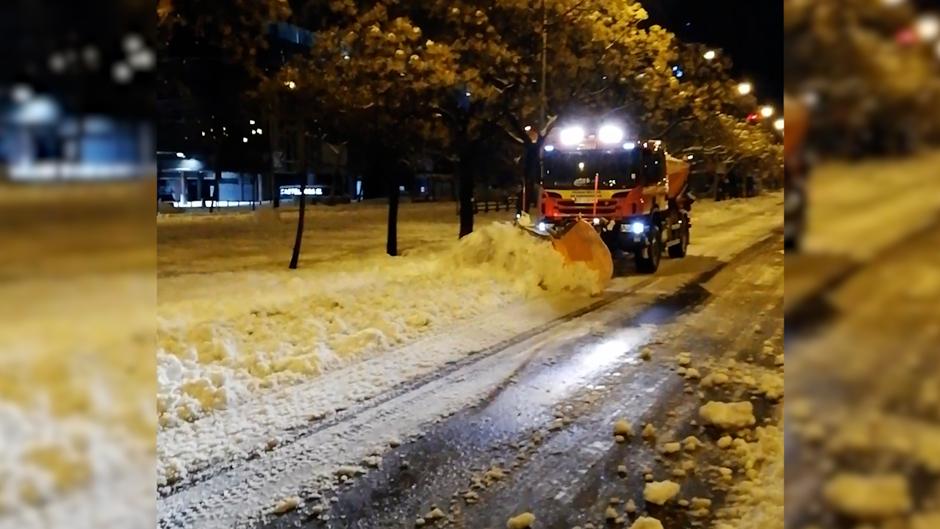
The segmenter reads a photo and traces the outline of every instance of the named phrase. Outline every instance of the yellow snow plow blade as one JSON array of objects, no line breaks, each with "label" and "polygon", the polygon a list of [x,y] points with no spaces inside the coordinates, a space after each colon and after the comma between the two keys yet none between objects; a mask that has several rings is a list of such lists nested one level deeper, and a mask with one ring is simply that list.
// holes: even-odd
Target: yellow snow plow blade
[{"label": "yellow snow plow blade", "polygon": [[610,251],[597,232],[590,224],[583,220],[579,220],[560,236],[552,238],[552,244],[555,250],[562,255],[566,263],[581,262],[598,274],[598,286],[602,291],[608,284],[613,274],[613,263]]}]

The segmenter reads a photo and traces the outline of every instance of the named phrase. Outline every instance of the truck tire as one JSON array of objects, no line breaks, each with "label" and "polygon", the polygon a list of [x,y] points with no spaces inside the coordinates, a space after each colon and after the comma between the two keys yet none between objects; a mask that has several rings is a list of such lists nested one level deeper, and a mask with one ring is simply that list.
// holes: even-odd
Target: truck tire
[{"label": "truck tire", "polygon": [[648,257],[643,257],[642,251],[635,252],[635,259],[637,271],[641,273],[648,274],[655,273],[658,269],[662,254],[662,244],[659,230],[653,228],[650,234],[650,244],[648,250]]},{"label": "truck tire", "polygon": [[668,253],[671,258],[681,258],[686,256],[690,238],[690,232],[687,219],[683,219],[683,224],[679,231],[678,237],[679,243],[673,245],[668,248]]}]

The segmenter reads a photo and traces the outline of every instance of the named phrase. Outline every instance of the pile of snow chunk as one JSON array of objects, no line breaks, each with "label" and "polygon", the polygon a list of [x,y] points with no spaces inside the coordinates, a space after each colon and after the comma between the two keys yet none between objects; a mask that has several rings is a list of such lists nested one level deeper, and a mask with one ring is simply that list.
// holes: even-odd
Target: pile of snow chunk
[{"label": "pile of snow chunk", "polygon": [[699,414],[705,424],[709,424],[725,430],[733,430],[748,427],[754,425],[756,421],[753,412],[753,407],[752,403],[747,401],[739,402],[725,402],[711,401],[700,407]]},{"label": "pile of snow chunk", "polygon": [[907,513],[912,507],[912,500],[906,477],[900,474],[872,475],[873,476],[845,473],[841,473],[830,479],[824,488],[823,494],[827,503],[840,513],[854,518],[864,520],[881,519]]},{"label": "pile of snow chunk", "polygon": [[[598,291],[598,276],[581,263],[566,264],[549,243],[507,223],[493,223],[439,251],[399,258],[382,257],[294,271],[238,272],[175,277],[161,283],[158,325],[158,415],[161,427],[172,427],[248,400],[265,388],[299,382],[404,344],[449,325],[523,300],[546,296],[588,297]],[[213,291],[206,283],[232,286],[231,293]]]},{"label": "pile of snow chunk", "polygon": [[[716,527],[732,527],[736,529],[783,529],[784,497],[784,456],[783,427],[782,422],[775,425],[755,428],[754,439],[749,442],[739,438],[733,443],[726,464],[740,469],[745,479],[733,483],[725,498],[725,503],[716,514],[717,521]],[[721,474],[730,477],[731,469],[724,468]]]},{"label": "pile of snow chunk", "polygon": [[644,492],[644,498],[647,502],[658,505],[663,505],[667,502],[675,497],[679,492],[680,488],[679,484],[672,481],[667,480],[665,481],[652,482],[645,485]]},{"label": "pile of snow chunk", "polygon": [[630,527],[630,529],[664,529],[663,525],[658,519],[649,517],[638,517]]},{"label": "pile of snow chunk", "polygon": [[597,274],[582,263],[565,263],[561,255],[553,249],[549,241],[541,239],[508,223],[494,223],[463,238],[450,255],[455,266],[471,268],[482,267],[486,274],[494,278],[515,284],[520,292],[534,295],[543,291],[558,291],[562,290],[585,291],[594,294],[599,293],[602,283]]},{"label": "pile of snow chunk", "polygon": [[508,520],[506,525],[507,529],[526,529],[532,527],[536,519],[536,518],[531,512],[525,512],[513,517]]}]

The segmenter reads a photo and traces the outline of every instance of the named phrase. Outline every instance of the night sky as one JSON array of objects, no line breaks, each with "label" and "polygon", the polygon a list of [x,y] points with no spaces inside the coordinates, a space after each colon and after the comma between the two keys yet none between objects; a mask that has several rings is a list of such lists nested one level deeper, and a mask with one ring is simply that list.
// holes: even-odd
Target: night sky
[{"label": "night sky", "polygon": [[680,39],[689,42],[699,42],[721,49],[730,56],[734,64],[733,74],[737,77],[751,79],[755,85],[755,93],[760,101],[781,102],[783,90],[783,27],[782,0],[640,0],[653,20],[678,35]]}]

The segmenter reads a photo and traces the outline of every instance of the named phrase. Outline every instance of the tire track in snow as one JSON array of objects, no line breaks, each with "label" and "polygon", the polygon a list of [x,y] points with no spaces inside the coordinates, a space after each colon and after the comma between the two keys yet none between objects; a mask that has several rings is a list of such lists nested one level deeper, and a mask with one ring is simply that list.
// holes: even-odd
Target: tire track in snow
[{"label": "tire track in snow", "polygon": [[[262,520],[261,515],[279,498],[295,495],[308,496],[334,485],[332,470],[342,463],[357,463],[376,449],[361,442],[386,443],[390,436],[400,437],[418,432],[429,422],[460,410],[493,392],[547,340],[564,339],[564,328],[576,320],[580,329],[611,304],[656,283],[677,283],[674,287],[699,282],[717,273],[726,263],[717,262],[712,268],[698,273],[650,277],[554,320],[524,327],[530,330],[502,340],[494,340],[479,352],[405,384],[394,387],[362,404],[351,407],[311,430],[300,428],[301,433],[273,450],[251,459],[258,452],[240,448],[241,462],[212,465],[219,454],[203,455],[212,470],[176,489],[166,489],[158,502],[159,526],[166,529],[182,527],[223,528],[251,526]],[[435,345],[431,358],[463,341],[486,342],[492,331],[526,324],[526,313],[514,319],[501,312],[463,328]],[[350,366],[349,378],[332,376],[326,383],[289,389],[287,397],[257,404],[256,411],[263,415],[277,412],[276,405],[287,399],[287,404],[298,405],[323,397],[324,386],[338,381],[346,385],[362,374],[363,366]],[[430,346],[425,339],[390,354],[365,362],[381,362],[390,356],[399,361],[428,359],[418,348]],[[225,412],[199,421],[204,428],[224,427]],[[257,417],[243,407],[233,411],[243,417]],[[190,441],[190,450],[201,451],[200,443]],[[295,422],[280,430],[299,427]],[[750,247],[766,243],[769,236]],[[233,439],[246,447],[252,444]]]}]

